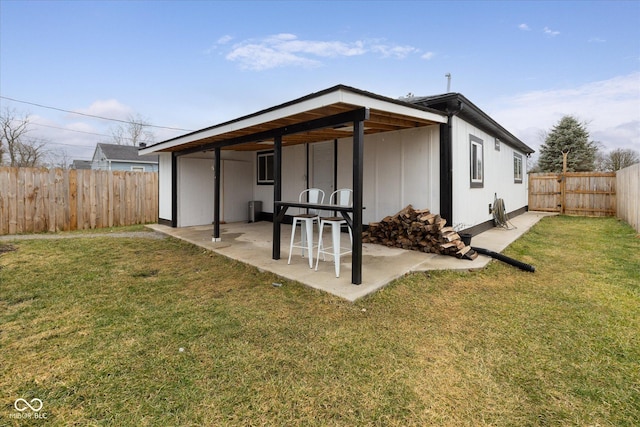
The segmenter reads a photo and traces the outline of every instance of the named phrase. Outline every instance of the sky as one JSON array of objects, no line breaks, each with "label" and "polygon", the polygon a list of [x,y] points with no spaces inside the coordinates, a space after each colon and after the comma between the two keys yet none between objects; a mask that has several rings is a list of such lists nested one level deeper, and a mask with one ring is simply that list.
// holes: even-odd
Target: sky
[{"label": "sky", "polygon": [[29,138],[47,141],[48,149],[69,159],[91,159],[97,142],[111,142],[111,134],[120,123],[132,115],[145,118],[158,141],[241,117],[340,84],[394,98],[447,93],[447,73],[451,74],[450,92],[459,92],[533,149],[538,150],[546,135],[563,116],[572,115],[585,124],[592,140],[600,142],[604,152],[621,147],[640,151],[640,1],[188,1],[46,1],[0,0],[0,110],[29,115]]}]

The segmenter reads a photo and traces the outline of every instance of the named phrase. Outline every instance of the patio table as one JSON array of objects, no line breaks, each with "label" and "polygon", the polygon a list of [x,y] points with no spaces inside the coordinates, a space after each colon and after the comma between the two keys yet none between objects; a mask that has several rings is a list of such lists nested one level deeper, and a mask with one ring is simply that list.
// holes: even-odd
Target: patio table
[{"label": "patio table", "polygon": [[[340,213],[346,221],[348,226],[353,230],[353,224],[351,216],[348,214],[353,212],[353,207],[349,206],[343,206],[331,204],[326,204],[308,203],[296,201],[275,201],[274,206],[273,233],[273,243],[272,258],[276,260],[280,259],[281,237],[281,223],[285,216],[287,210],[291,207],[304,208],[317,210],[341,212]],[[312,236],[309,236],[309,240],[312,245]]]}]

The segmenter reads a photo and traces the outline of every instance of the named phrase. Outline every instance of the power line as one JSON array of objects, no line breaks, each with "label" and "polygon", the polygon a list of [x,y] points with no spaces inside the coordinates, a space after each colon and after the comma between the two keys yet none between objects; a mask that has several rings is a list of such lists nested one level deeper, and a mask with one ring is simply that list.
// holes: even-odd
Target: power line
[{"label": "power line", "polygon": [[[41,104],[25,101],[3,96],[0,96],[0,98],[16,102],[53,110],[84,116],[103,120],[112,121],[129,124],[140,124],[135,122],[124,120],[109,118],[90,114],[67,110],[55,107],[48,106]],[[144,126],[149,127],[172,130],[190,132],[193,130],[171,127],[161,126],[149,124],[144,124]]]},{"label": "power line", "polygon": [[[109,138],[113,138],[113,135],[110,135],[93,132],[84,131],[66,128],[55,126],[38,123],[27,121],[29,120],[16,120],[21,123],[25,123],[29,125],[34,125],[44,127],[66,131],[79,133],[91,135],[100,136]],[[134,141],[134,138],[124,137],[120,137],[130,141]]]},{"label": "power line", "polygon": [[[32,122],[26,121],[26,123],[33,125],[50,128],[73,132],[86,134],[90,135],[101,136],[110,138],[113,136],[111,135],[103,134],[99,133],[84,131],[79,130],[71,129],[55,126]],[[132,139],[130,138],[124,138],[127,139]]]},{"label": "power line", "polygon": [[90,146],[71,144],[64,143],[46,140],[45,140],[38,138],[29,137],[25,137],[24,139],[31,142],[31,143],[38,142],[43,142],[47,145],[59,145],[77,148],[82,149],[88,149],[95,150],[95,146]]}]

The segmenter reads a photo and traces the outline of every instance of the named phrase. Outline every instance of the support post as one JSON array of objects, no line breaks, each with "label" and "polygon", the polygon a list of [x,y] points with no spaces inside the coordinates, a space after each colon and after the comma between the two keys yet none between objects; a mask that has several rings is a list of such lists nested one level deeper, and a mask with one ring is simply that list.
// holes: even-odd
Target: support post
[{"label": "support post", "polygon": [[217,146],[214,151],[215,155],[214,166],[214,228],[212,240],[213,242],[217,242],[221,241],[220,232],[220,218],[221,184],[221,149]]},{"label": "support post", "polygon": [[177,175],[178,173],[178,168],[177,164],[178,158],[175,152],[172,152],[171,155],[171,212],[171,227],[176,228],[178,223],[177,219],[178,213],[178,204],[177,200],[178,184],[177,185],[178,179]]},{"label": "support post", "polygon": [[[363,194],[363,153],[364,131],[364,120],[353,121],[354,132],[353,130],[353,223],[352,234],[353,238],[352,257],[352,283],[358,285],[362,283],[362,228]],[[365,119],[369,118],[369,110],[367,109],[365,113]]]},{"label": "support post", "polygon": [[277,135],[274,139],[274,189],[273,198],[274,202],[273,223],[273,236],[272,259],[276,260],[280,259],[281,251],[281,220],[279,219],[280,207],[276,207],[276,202],[281,201],[282,193],[282,187],[281,183],[282,173],[282,135]]},{"label": "support post", "polygon": [[569,150],[564,151],[563,149],[562,153],[563,157],[563,163],[561,179],[560,183],[561,201],[561,205],[560,214],[565,214],[566,194],[566,184],[567,162]]}]

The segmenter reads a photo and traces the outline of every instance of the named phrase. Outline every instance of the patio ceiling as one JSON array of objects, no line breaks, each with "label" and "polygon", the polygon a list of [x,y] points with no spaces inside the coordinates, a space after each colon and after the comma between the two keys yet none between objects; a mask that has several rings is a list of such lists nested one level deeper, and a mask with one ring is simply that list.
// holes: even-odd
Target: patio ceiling
[{"label": "patio ceiling", "polygon": [[[349,121],[337,126],[334,120],[323,124],[323,119],[365,108],[369,111],[368,119],[364,121],[364,131],[365,135],[433,125],[446,122],[446,116],[439,111],[384,97],[345,86],[340,85],[257,113],[178,137],[141,149],[139,154],[148,154],[160,152],[175,152],[181,154],[218,148],[229,150],[256,151],[272,148],[275,136],[281,136],[283,147],[299,144],[325,141],[349,137],[353,136],[353,126]],[[304,124],[314,124],[305,128]]]}]

